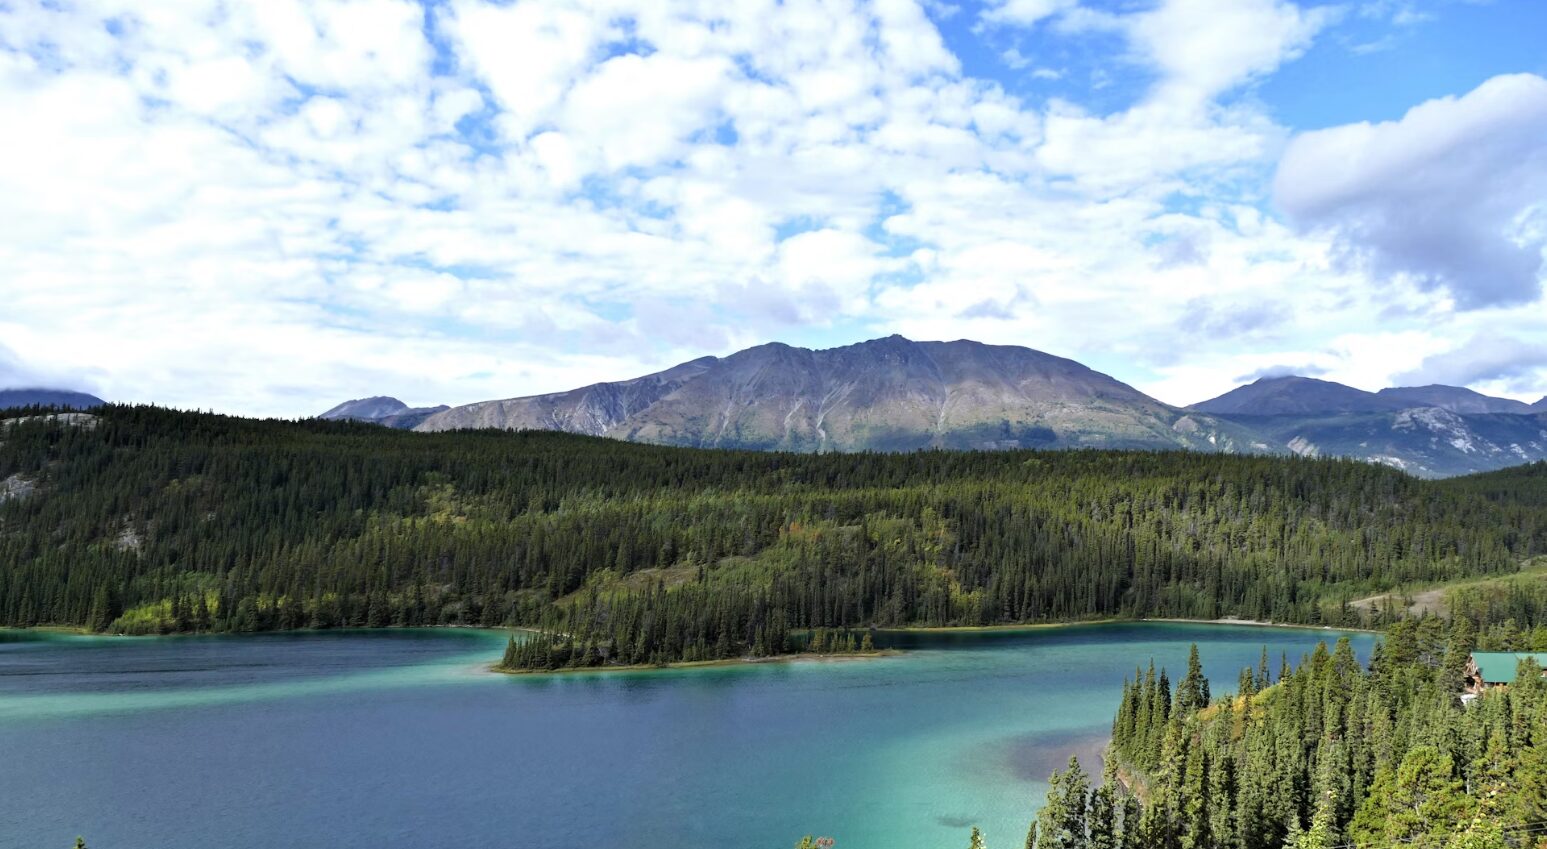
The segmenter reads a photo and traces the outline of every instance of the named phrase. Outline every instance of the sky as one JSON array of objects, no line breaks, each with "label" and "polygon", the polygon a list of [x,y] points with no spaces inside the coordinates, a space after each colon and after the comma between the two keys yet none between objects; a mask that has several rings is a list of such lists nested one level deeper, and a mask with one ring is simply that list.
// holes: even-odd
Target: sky
[{"label": "sky", "polygon": [[1194,403],[1261,376],[1298,373],[1368,388],[1441,382],[1531,401],[1547,394],[1547,4],[1536,0],[988,0],[716,0],[223,2],[219,0],[0,0],[0,386],[66,385],[116,400],[282,417],[314,415],[345,399],[388,393],[416,406],[505,398],[624,378],[770,341],[825,348],[888,335],[1023,345],[1078,360],[1175,405]]}]

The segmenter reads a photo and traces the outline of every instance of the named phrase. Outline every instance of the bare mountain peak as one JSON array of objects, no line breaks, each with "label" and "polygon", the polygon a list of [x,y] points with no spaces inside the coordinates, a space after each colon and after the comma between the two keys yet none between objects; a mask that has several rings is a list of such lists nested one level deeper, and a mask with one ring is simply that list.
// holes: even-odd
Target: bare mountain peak
[{"label": "bare mountain peak", "polygon": [[344,402],[319,415],[318,418],[334,420],[341,419],[348,419],[372,421],[407,410],[407,405],[398,399],[388,396],[372,396],[367,398],[354,399]]},{"label": "bare mountain peak", "polygon": [[466,405],[428,418],[420,430],[483,427],[560,430],[679,445],[814,450],[907,449],[927,447],[995,447],[1075,445],[1118,447],[1209,447],[1210,423],[1199,429],[1174,429],[1180,413],[1131,387],[1076,362],[1018,346],[992,346],[968,340],[920,342],[895,334],[842,346],[816,350],[771,341],[721,358],[701,358],[653,375],[566,392]]}]

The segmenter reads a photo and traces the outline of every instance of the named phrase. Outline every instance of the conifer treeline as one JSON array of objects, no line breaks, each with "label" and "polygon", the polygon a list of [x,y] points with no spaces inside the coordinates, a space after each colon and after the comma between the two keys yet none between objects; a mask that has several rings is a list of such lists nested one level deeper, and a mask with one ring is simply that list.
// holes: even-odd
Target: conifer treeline
[{"label": "conifer treeline", "polygon": [[1474,622],[1459,616],[1454,627],[1432,618],[1398,622],[1362,668],[1345,638],[1329,652],[1324,644],[1292,671],[1284,668],[1275,682],[1265,654],[1259,667],[1241,670],[1239,691],[1208,705],[1194,647],[1192,668],[1173,693],[1163,671],[1149,670],[1126,685],[1114,727],[1105,780],[1094,790],[1076,761],[1054,777],[1047,807],[1041,810],[1028,843],[1044,849],[1111,849],[1115,847],[1156,847],[1163,849],[1320,849],[1351,844],[1366,846],[1420,845],[1448,849],[1503,849],[1507,846],[1540,846],[1547,821],[1547,682],[1536,664],[1523,661],[1512,686],[1488,692],[1469,708],[1459,699],[1466,660],[1478,640]]},{"label": "conifer treeline", "polygon": [[666,448],[551,433],[406,433],[350,423],[261,421],[143,407],[107,407],[91,429],[38,419],[0,426],[0,480],[16,475],[37,485],[34,494],[0,503],[0,624],[71,624],[124,632],[457,624],[517,624],[543,628],[565,656],[651,662],[782,653],[793,630],[903,624],[966,625],[1148,615],[1348,623],[1368,614],[1335,603],[1403,583],[1511,573],[1522,558],[1547,551],[1547,519],[1539,506],[1507,497],[1547,476],[1539,467],[1510,478],[1434,483],[1356,462],[1196,454],[1087,451],[808,455]]}]

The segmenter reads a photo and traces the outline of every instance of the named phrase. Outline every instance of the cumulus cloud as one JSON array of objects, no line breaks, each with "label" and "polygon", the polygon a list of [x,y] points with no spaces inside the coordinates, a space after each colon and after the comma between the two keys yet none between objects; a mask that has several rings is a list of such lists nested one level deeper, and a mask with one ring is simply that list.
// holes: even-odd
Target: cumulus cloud
[{"label": "cumulus cloud", "polygon": [[1348,257],[1382,276],[1409,278],[1421,287],[1446,291],[1462,309],[1533,301],[1540,295],[1547,224],[1547,80],[1529,73],[1494,77],[1464,96],[1433,99],[1410,109],[1400,120],[1346,125],[1299,135],[1291,142],[1280,163],[1274,182],[1275,199],[1300,227],[1331,234]]},{"label": "cumulus cloud", "polygon": [[[950,9],[909,0],[721,4],[651,0],[476,0],[135,4],[114,0],[0,5],[0,114],[14,115],[0,169],[0,329],[12,370],[92,377],[99,394],[248,413],[309,414],[343,398],[388,393],[415,404],[472,402],[614,379],[772,339],[842,343],[868,332],[1013,343],[1134,363],[1143,388],[1185,396],[1260,364],[1297,361],[1349,333],[1389,369],[1412,367],[1370,330],[1393,297],[1373,298],[1330,261],[1326,237],[1293,231],[1260,210],[1261,181],[1288,132],[1244,92],[1306,49],[1332,18],[1281,0],[1171,0],[1099,14],[1064,0],[1009,0],[989,7],[993,34],[1031,26],[1051,40],[1094,27],[1129,44],[1122,66],[1098,70],[1136,75],[1137,100],[1112,112],[1067,99],[1030,103],[1001,82],[970,76],[936,25]],[[1238,339],[1258,344],[1276,333],[1316,340],[1242,359]],[[1541,217],[1511,218],[1515,240],[1537,239]],[[1077,51],[1058,55],[1068,81],[1090,75]],[[1402,301],[1409,317],[1427,315],[1432,292]],[[1204,332],[1178,345],[1189,320]]]},{"label": "cumulus cloud", "polygon": [[[1065,30],[1113,32],[1126,37],[1132,57],[1155,71],[1156,80],[1138,104],[1114,114],[1098,116],[1073,103],[1055,102],[1046,120],[1046,142],[1038,151],[1039,161],[1053,171],[1072,176],[1087,188],[1105,193],[1207,191],[1204,169],[1228,170],[1236,166],[1261,161],[1276,149],[1280,131],[1267,116],[1249,107],[1221,105],[1219,98],[1299,57],[1336,14],[1330,8],[1303,9],[1287,0],[1165,0],[1149,10],[1125,15],[1082,9],[1063,18]],[[1185,184],[1177,180],[1182,173],[1191,177]]]},{"label": "cumulus cloud", "polygon": [[1199,103],[1256,76],[1267,73],[1304,52],[1316,34],[1338,14],[1330,7],[1305,9],[1285,0],[1168,0],[1152,10],[1134,16],[1128,27],[1137,48],[1145,52],[1165,74],[1159,96],[1184,103]]}]

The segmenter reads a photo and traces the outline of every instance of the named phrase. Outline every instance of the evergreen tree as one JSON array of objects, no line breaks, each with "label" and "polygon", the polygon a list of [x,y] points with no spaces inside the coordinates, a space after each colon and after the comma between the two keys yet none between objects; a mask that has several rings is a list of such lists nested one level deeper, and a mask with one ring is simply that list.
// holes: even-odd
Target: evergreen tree
[{"label": "evergreen tree", "polygon": [[1207,679],[1203,674],[1197,644],[1193,643],[1190,648],[1187,673],[1178,686],[1176,697],[1178,714],[1186,715],[1207,706],[1210,700],[1209,685]]}]

